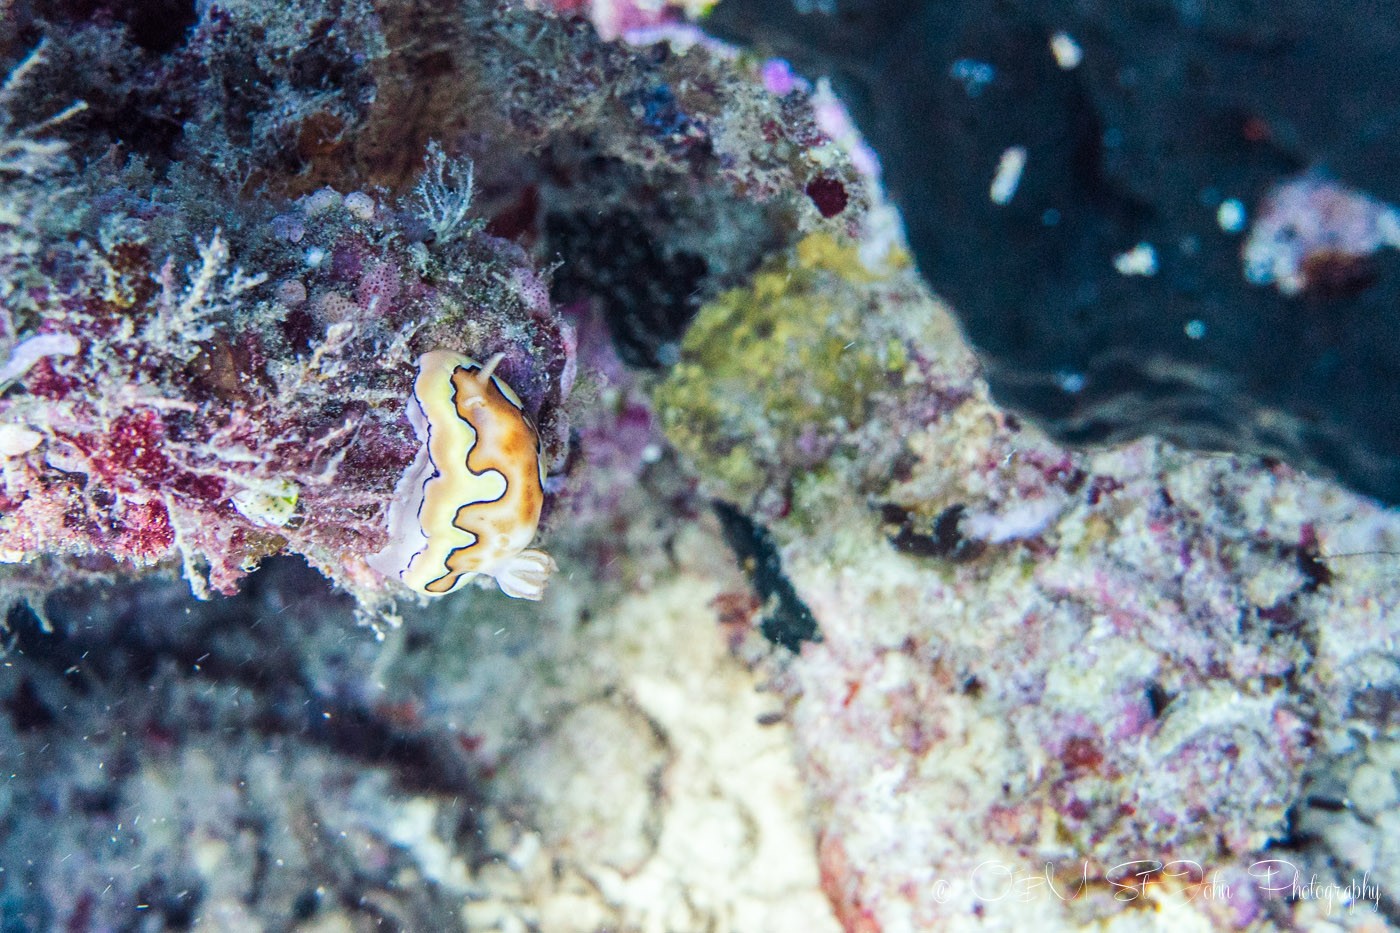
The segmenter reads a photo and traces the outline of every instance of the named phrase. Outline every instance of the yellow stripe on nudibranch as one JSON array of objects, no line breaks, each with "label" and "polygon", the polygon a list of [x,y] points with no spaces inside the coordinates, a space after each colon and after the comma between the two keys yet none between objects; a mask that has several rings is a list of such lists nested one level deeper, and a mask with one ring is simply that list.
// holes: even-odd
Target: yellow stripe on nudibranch
[{"label": "yellow stripe on nudibranch", "polygon": [[494,372],[500,355],[484,365],[457,353],[438,349],[422,356],[407,416],[423,446],[400,480],[388,512],[389,545],[368,559],[370,566],[426,595],[445,595],[479,574],[493,579],[508,596],[538,600],[555,564],[545,552],[528,548],[536,532],[543,503],[544,472],[538,435],[518,396]]}]

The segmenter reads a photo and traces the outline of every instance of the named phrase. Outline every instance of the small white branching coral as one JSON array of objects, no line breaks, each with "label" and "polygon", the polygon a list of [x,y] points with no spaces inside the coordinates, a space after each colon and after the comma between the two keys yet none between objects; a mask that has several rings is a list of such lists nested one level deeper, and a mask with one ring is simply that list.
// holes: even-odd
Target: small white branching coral
[{"label": "small white branching coral", "polygon": [[413,190],[419,202],[418,213],[427,224],[439,242],[445,241],[468,231],[468,220],[473,191],[473,163],[467,159],[450,159],[435,140],[428,145],[425,161],[425,173]]},{"label": "small white branching coral", "polygon": [[63,167],[68,144],[60,140],[47,140],[39,137],[87,109],[86,102],[76,102],[34,125],[18,127],[14,125],[11,110],[25,82],[43,62],[46,44],[42,43],[12,70],[0,86],[0,176],[38,176]]},{"label": "small white branching coral", "polygon": [[190,284],[182,290],[176,285],[173,262],[167,260],[160,273],[161,292],[155,313],[142,336],[153,345],[177,345],[192,348],[197,342],[208,339],[213,333],[212,320],[217,316],[232,309],[243,294],[263,283],[267,277],[265,273],[249,276],[238,267],[227,273],[229,251],[219,232],[215,231],[208,243],[198,247],[200,263],[189,268]]}]

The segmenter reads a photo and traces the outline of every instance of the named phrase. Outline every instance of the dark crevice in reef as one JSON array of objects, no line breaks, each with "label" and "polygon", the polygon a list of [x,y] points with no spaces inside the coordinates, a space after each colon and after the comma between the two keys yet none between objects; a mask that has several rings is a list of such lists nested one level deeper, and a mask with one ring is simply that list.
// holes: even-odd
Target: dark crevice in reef
[{"label": "dark crevice in reef", "polygon": [[554,280],[556,300],[567,303],[592,294],[599,301],[620,356],[632,367],[658,368],[675,362],[680,340],[699,307],[697,297],[709,269],[703,257],[685,250],[666,251],[635,214],[620,208],[600,215],[595,211],[549,214],[545,224],[547,239],[567,259]]},{"label": "dark crevice in reef", "polygon": [[[678,361],[682,337],[701,306],[724,290],[744,283],[766,254],[782,246],[793,221],[781,203],[756,203],[727,193],[724,188],[662,183],[600,150],[598,139],[577,136],[557,141],[540,158],[541,254],[560,261],[551,285],[552,298],[563,306],[590,299],[607,323],[618,354],[629,367],[662,370]],[[664,83],[629,95],[648,127],[653,127],[662,140],[693,138],[690,121]],[[683,151],[697,177],[709,175],[714,157],[706,140]]]},{"label": "dark crevice in reef", "polygon": [[[149,581],[104,587],[79,587],[58,592],[44,605],[52,630],[46,630],[35,613],[22,605],[10,609],[6,620],[11,656],[24,659],[12,676],[0,676],[0,708],[18,732],[77,729],[89,704],[98,703],[109,709],[140,709],[131,697],[167,693],[191,682],[241,687],[255,698],[251,709],[243,702],[232,718],[263,736],[295,738],[356,761],[388,768],[403,788],[412,792],[475,796],[476,776],[454,736],[402,724],[370,703],[326,683],[326,672],[307,669],[308,647],[294,628],[311,626],[319,614],[342,626],[349,615],[348,598],[332,593],[322,579],[297,559],[276,559],[252,577],[240,595],[210,602],[195,602],[180,582]],[[133,734],[195,732],[221,728],[219,713],[213,722],[197,721],[158,706],[141,715]],[[300,605],[286,605],[287,593],[298,593]]]},{"label": "dark crevice in reef", "polygon": [[816,619],[797,593],[792,583],[784,574],[778,549],[769,532],[730,504],[715,499],[713,506],[727,543],[741,563],[764,606],[764,617],[759,630],[770,642],[794,652],[799,651],[803,642],[821,642],[821,636]]},{"label": "dark crevice in reef", "polygon": [[184,42],[190,29],[198,19],[196,4],[191,0],[78,0],[64,3],[43,2],[35,4],[38,14],[46,18],[63,19],[74,24],[95,23],[99,25],[121,24],[126,27],[133,43],[143,50],[159,54],[174,50]]},{"label": "dark crevice in reef", "polygon": [[919,517],[894,504],[885,504],[881,511],[883,521],[889,531],[888,538],[895,549],[910,556],[939,558],[958,563],[974,560],[986,550],[985,542],[963,536],[960,531],[960,523],[967,506],[959,504],[948,507],[936,517],[926,531]]}]

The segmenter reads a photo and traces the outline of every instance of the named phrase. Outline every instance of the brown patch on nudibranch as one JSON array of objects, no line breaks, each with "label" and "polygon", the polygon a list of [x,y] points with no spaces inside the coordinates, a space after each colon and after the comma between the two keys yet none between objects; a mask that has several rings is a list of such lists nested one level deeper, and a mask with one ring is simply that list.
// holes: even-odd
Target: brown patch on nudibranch
[{"label": "brown patch on nudibranch", "polygon": [[535,534],[543,504],[543,473],[538,433],[515,393],[494,372],[499,356],[485,365],[450,351],[434,351],[422,357],[408,416],[424,446],[401,480],[389,516],[390,545],[370,559],[371,566],[430,596],[451,593],[465,580],[480,574],[494,578],[505,594],[536,600],[555,565],[546,553],[527,548]]}]

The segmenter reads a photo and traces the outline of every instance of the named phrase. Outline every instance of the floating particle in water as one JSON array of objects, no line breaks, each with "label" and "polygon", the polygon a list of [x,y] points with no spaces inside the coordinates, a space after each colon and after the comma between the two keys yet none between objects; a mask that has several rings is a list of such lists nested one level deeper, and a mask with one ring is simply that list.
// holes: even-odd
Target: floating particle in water
[{"label": "floating particle in water", "polygon": [[1187,322],[1184,327],[1184,331],[1187,337],[1193,340],[1200,340],[1206,335],[1207,329],[1206,324],[1202,321],[1198,319],[1194,319]]},{"label": "floating particle in water", "polygon": [[1245,207],[1240,200],[1232,198],[1221,202],[1217,210],[1217,222],[1221,230],[1228,233],[1240,233],[1244,228],[1247,217]]},{"label": "floating particle in water", "polygon": [[1113,263],[1116,270],[1121,274],[1127,276],[1154,276],[1158,270],[1158,264],[1156,252],[1152,244],[1141,242],[1129,250],[1114,257]]},{"label": "floating particle in water", "polygon": [[1075,68],[1082,62],[1083,54],[1082,49],[1072,36],[1060,30],[1050,37],[1050,48],[1058,66],[1063,70],[1071,70]]},{"label": "floating particle in water", "polygon": [[1006,205],[1014,197],[1027,161],[1027,150],[1022,146],[1012,146],[1003,151],[989,189],[989,196],[992,202],[998,205]]},{"label": "floating particle in water", "polygon": [[1056,374],[1056,379],[1062,391],[1071,394],[1076,394],[1082,391],[1086,384],[1086,378],[1083,373],[1071,371],[1061,371]]},{"label": "floating particle in water", "polygon": [[949,76],[963,84],[969,97],[978,97],[986,86],[995,79],[995,67],[989,63],[969,58],[959,58],[952,63],[949,70]]}]

